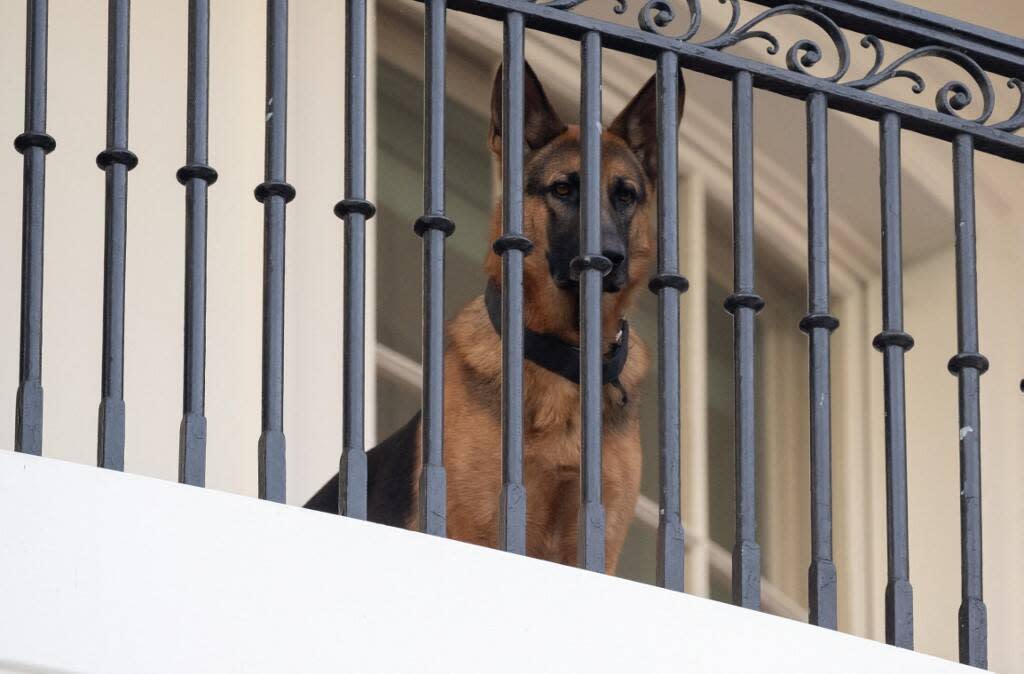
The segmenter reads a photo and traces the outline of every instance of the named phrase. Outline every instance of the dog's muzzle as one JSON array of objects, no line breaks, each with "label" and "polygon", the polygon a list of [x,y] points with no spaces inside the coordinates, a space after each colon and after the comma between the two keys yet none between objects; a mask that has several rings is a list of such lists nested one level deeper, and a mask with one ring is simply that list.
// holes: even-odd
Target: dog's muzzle
[{"label": "dog's muzzle", "polygon": [[603,291],[613,293],[620,291],[626,284],[628,277],[628,262],[623,251],[615,249],[602,251],[603,256],[609,260],[612,266],[608,273],[603,278]]},{"label": "dog's muzzle", "polygon": [[602,255],[591,264],[578,257],[569,262],[557,261],[551,261],[551,273],[556,286],[564,290],[578,292],[580,273],[584,268],[596,268],[604,272],[602,279],[602,292],[615,293],[621,290],[626,284],[628,280],[628,261],[623,251],[618,248],[609,248],[602,251]]}]

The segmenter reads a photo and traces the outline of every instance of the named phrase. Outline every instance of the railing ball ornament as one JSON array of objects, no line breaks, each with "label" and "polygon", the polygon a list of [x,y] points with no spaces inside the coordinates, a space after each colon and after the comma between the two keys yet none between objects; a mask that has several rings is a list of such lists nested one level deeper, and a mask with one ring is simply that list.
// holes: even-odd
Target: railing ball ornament
[{"label": "railing ball ornament", "polygon": [[286,203],[290,202],[295,198],[296,194],[295,188],[290,184],[286,182],[274,181],[269,181],[259,184],[254,190],[254,195],[257,201],[263,203],[267,197],[278,196],[283,197]]},{"label": "railing ball ornament", "polygon": [[436,230],[442,232],[447,239],[455,230],[455,224],[451,219],[445,216],[435,215],[423,215],[416,220],[413,227],[414,231],[418,236],[423,237],[429,230]]},{"label": "railing ball ornament", "polygon": [[602,277],[607,275],[613,268],[613,264],[607,257],[600,255],[584,255],[573,258],[570,263],[570,278],[578,281],[583,271],[590,270],[595,270],[599,271]]},{"label": "railing ball ornament", "polygon": [[138,162],[137,156],[129,150],[122,148],[109,148],[97,154],[96,161],[97,166],[101,169],[105,169],[116,164],[120,164],[125,166],[127,170],[132,170],[137,166]]},{"label": "railing ball ornament", "polygon": [[760,312],[766,304],[764,299],[760,296],[756,294],[746,293],[734,293],[727,297],[723,303],[725,310],[729,313],[735,315],[739,308],[747,308],[752,309],[756,312]]},{"label": "railing ball ornament", "polygon": [[805,333],[810,333],[811,330],[818,328],[824,328],[831,332],[837,329],[840,324],[839,319],[830,314],[824,313],[818,314],[808,314],[800,321],[799,326],[800,330]]},{"label": "railing ball ornament", "polygon": [[364,199],[343,199],[334,206],[333,212],[337,217],[342,219],[353,213],[362,215],[367,219],[373,218],[376,212],[376,208],[372,202]]},{"label": "railing ball ornament", "polygon": [[965,368],[972,368],[978,371],[978,375],[983,374],[989,369],[989,360],[983,355],[976,352],[963,352],[957,354],[950,359],[947,366],[950,373],[955,375]]},{"label": "railing ball ornament", "polygon": [[915,342],[912,336],[904,331],[896,330],[884,330],[874,337],[872,344],[875,349],[881,352],[890,346],[897,346],[901,348],[905,351],[908,351],[914,347]]},{"label": "railing ball ornament", "polygon": [[681,293],[687,292],[690,284],[687,278],[678,274],[668,273],[663,273],[652,278],[649,282],[648,287],[651,292],[656,294],[664,288],[672,288],[677,290]]},{"label": "railing ball ornament", "polygon": [[180,184],[185,185],[192,179],[201,179],[209,185],[214,184],[218,178],[218,174],[216,170],[205,164],[190,164],[180,168],[176,173],[176,179]]},{"label": "railing ball ornament", "polygon": [[56,146],[56,142],[54,138],[48,134],[37,132],[25,132],[17,136],[14,141],[14,147],[19,153],[24,154],[30,147],[41,147],[46,155],[54,150]]},{"label": "railing ball ornament", "polygon": [[533,243],[528,238],[517,235],[505,235],[496,239],[492,246],[493,251],[500,256],[511,250],[518,250],[522,252],[524,256],[530,254],[533,249]]}]

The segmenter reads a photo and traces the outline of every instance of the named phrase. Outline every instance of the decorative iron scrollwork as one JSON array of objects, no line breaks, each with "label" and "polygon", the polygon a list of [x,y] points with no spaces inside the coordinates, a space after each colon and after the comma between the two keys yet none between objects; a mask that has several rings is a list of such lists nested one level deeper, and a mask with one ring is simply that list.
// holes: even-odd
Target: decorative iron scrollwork
[{"label": "decorative iron scrollwork", "polygon": [[[850,65],[850,51],[844,34],[837,24],[820,11],[804,5],[786,4],[765,10],[744,24],[739,25],[741,6],[739,0],[718,0],[722,4],[729,4],[731,12],[726,27],[715,37],[696,44],[711,49],[724,49],[750,39],[760,39],[768,42],[767,53],[773,55],[780,51],[779,40],[771,33],[757,27],[767,20],[779,16],[799,16],[817,25],[827,34],[836,50],[839,63],[836,72],[830,76],[820,78],[829,81],[837,81],[845,75]],[[817,77],[810,69],[822,59],[823,51],[815,41],[804,38],[796,41],[786,52],[786,62],[788,69]],[[638,22],[641,29],[648,32],[664,35],[662,30],[675,20],[675,12],[666,0],[647,0],[638,13]],[[703,17],[700,0],[686,0],[690,20],[686,32],[674,38],[682,41],[690,41],[702,27]]]},{"label": "decorative iron scrollwork", "polygon": [[[769,41],[768,54],[776,54],[779,50],[779,43],[776,37],[764,30],[751,30],[757,25],[770,18],[781,15],[800,16],[819,26],[830,38],[837,52],[839,63],[836,73],[824,79],[831,81],[839,81],[846,73],[850,64],[850,52],[845,36],[836,23],[822,13],[807,6],[791,4],[778,6],[761,13],[738,28],[734,28],[738,18],[738,0],[733,0],[734,10],[726,30],[713,39],[700,43],[704,47],[718,49],[729,47],[749,38],[759,38]],[[819,45],[813,40],[803,38],[796,41],[786,53],[786,65],[791,70],[813,76],[818,76],[808,70],[821,60],[823,53]]]},{"label": "decorative iron scrollwork", "polygon": [[1017,78],[1012,78],[1007,81],[1007,87],[1017,89],[1019,98],[1015,112],[1005,121],[991,125],[992,128],[1012,133],[1024,127],[1024,82]]},{"label": "decorative iron scrollwork", "polygon": [[[662,34],[660,30],[671,24],[676,18],[675,12],[669,3],[664,0],[647,0],[638,13],[638,23],[641,29],[647,32]],[[686,0],[690,18],[690,22],[686,31],[675,39],[682,41],[689,41],[701,27],[702,21],[702,13],[700,0]]]},{"label": "decorative iron scrollwork", "polygon": [[[982,111],[973,121],[979,124],[986,124],[994,109],[994,93],[992,84],[986,73],[973,59],[959,52],[941,46],[927,46],[915,49],[898,58],[885,68],[880,68],[885,59],[883,43],[877,38],[869,35],[861,39],[861,46],[875,49],[875,61],[864,78],[844,83],[848,86],[859,89],[868,90],[886,81],[897,78],[910,79],[913,83],[911,89],[916,95],[921,93],[927,88],[921,75],[903,67],[909,62],[926,57],[937,57],[951,62],[966,70],[978,87],[982,96]],[[950,80],[936,92],[935,107],[940,112],[954,116],[971,104],[973,99],[970,88],[959,80]]]},{"label": "decorative iron scrollwork", "polygon": [[[996,95],[991,78],[975,60],[961,52],[938,45],[915,48],[886,65],[883,41],[871,34],[860,39],[861,46],[874,50],[874,62],[865,75],[855,80],[842,81],[850,69],[851,53],[844,31],[825,13],[806,5],[791,3],[765,9],[741,25],[741,0],[718,0],[719,4],[728,5],[730,14],[724,29],[712,38],[697,42],[693,41],[704,25],[703,0],[675,0],[685,4],[688,14],[686,28],[681,34],[672,35],[668,28],[677,21],[677,14],[669,0],[646,0],[637,13],[637,22],[641,30],[710,49],[721,50],[751,39],[764,40],[768,55],[778,54],[781,48],[779,38],[760,26],[767,20],[782,16],[800,17],[818,26],[828,37],[837,55],[838,64],[834,72],[826,76],[813,69],[824,56],[823,48],[814,40],[803,38],[796,40],[785,53],[785,63],[789,70],[824,80],[867,91],[889,80],[904,78],[912,81],[911,91],[918,95],[926,90],[925,78],[907,66],[913,61],[931,56],[950,62],[967,72],[981,96],[981,111],[976,117],[967,120],[999,131],[1014,132],[1024,127],[1024,81],[1014,78],[1008,79],[1007,86],[1018,91],[1019,100],[1015,112],[1003,122],[989,123],[995,107]],[[962,113],[974,100],[973,89],[962,81],[951,79],[938,89],[935,96],[935,111],[963,119]],[[548,0],[542,3],[547,7],[569,10],[589,0]],[[627,10],[627,0],[615,0],[614,12],[624,14]]]},{"label": "decorative iron scrollwork", "polygon": [[[842,83],[857,89],[868,90],[886,81],[898,78],[905,78],[912,81],[911,91],[916,94],[922,93],[926,87],[924,79],[920,74],[907,68],[907,64],[918,59],[929,57],[939,58],[953,63],[968,73],[982,95],[982,109],[978,116],[969,120],[985,126],[992,116],[995,104],[995,91],[990,77],[972,58],[960,52],[942,46],[927,46],[914,49],[899,57],[883,69],[885,54],[883,42],[874,36],[868,35],[861,39],[862,47],[874,49],[874,63],[863,78]],[[935,98],[935,109],[944,114],[960,117],[959,113],[973,102],[972,90],[962,81],[950,80],[937,90]],[[1008,80],[1008,87],[1017,89],[1021,97],[1015,113],[1005,121],[991,125],[991,128],[1012,132],[1024,127],[1024,84],[1017,77]]]}]

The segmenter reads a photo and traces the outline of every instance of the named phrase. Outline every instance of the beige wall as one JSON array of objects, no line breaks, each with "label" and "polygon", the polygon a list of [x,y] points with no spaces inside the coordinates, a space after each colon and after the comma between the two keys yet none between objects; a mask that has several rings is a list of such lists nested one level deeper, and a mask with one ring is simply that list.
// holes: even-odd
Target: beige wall
[{"label": "beige wall", "polygon": [[[289,501],[301,502],[333,469],[340,446],[341,330],[341,224],[330,210],[342,194],[343,4],[326,0],[307,0],[292,4],[289,81],[289,177],[299,195],[288,207],[286,303],[286,432],[289,456]],[[130,147],[141,159],[129,178],[126,326],[127,470],[175,480],[181,396],[184,242],[184,191],[173,175],[184,162],[187,3],[136,1],[132,6]],[[104,180],[93,159],[104,146],[106,3],[99,0],[55,0],[50,3],[49,130],[59,146],[47,159],[46,270],[44,305],[44,445],[47,455],[83,462],[94,462],[100,367]],[[210,162],[221,174],[209,197],[208,371],[208,486],[255,494],[257,441],[260,431],[260,338],[263,210],[251,194],[263,171],[264,55],[265,5],[261,1],[212,2]],[[0,313],[10,317],[0,328],[3,353],[15,354],[18,336],[21,196],[21,157],[11,150],[0,153],[0,221]],[[11,139],[23,129],[24,2],[0,2],[0,87],[13,94],[0,99],[0,136]],[[11,446],[17,358],[0,358],[0,445]]]}]

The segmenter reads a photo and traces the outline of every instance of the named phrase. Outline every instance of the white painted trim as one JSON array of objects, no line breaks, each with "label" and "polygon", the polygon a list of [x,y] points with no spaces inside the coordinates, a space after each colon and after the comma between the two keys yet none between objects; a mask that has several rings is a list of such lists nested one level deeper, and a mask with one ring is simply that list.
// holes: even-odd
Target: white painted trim
[{"label": "white painted trim", "polygon": [[404,384],[422,390],[422,364],[379,342],[376,345],[376,362],[379,370],[399,380]]},{"label": "white painted trim", "polygon": [[0,452],[0,569],[0,591],[5,609],[0,615],[0,665],[14,671],[141,672],[402,672],[743,672],[899,672],[903,674],[974,671],[954,663],[792,621],[646,585],[421,534],[229,494],[38,457]]},{"label": "white painted trim", "polygon": [[[702,551],[707,567],[705,575],[715,577],[726,585],[731,582],[732,562],[731,553],[724,547],[694,531],[693,527],[683,524],[686,531],[684,542],[687,554],[692,558],[698,550]],[[802,621],[806,620],[808,613],[807,609],[789,597],[786,593],[766,579],[762,578],[762,609],[771,614]],[[655,501],[641,494],[638,499],[635,511],[636,518],[649,527],[657,529],[659,524],[659,506]],[[697,586],[691,561],[686,580],[686,591],[697,596],[708,596],[707,590]]]}]

